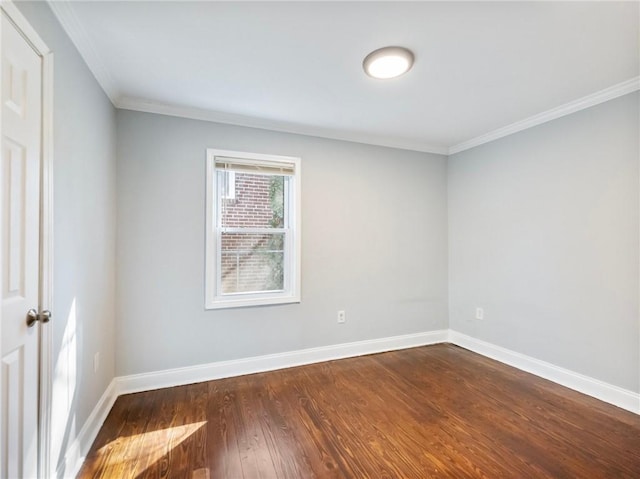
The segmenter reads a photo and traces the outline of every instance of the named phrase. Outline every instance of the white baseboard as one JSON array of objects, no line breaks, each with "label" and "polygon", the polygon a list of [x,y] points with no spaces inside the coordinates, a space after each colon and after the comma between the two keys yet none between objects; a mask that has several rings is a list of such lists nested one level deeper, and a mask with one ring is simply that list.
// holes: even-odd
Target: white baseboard
[{"label": "white baseboard", "polygon": [[119,394],[117,387],[117,382],[115,378],[110,383],[75,439],[67,449],[65,456],[64,463],[55,471],[55,477],[59,479],[74,478],[76,477],[82,465],[89,450],[115,402]]},{"label": "white baseboard", "polygon": [[435,331],[334,345],[207,364],[114,378],[106,390],[79,433],[66,452],[64,464],[56,472],[56,478],[75,477],[108,414],[119,395],[255,373],[264,372],[309,364],[389,351],[448,342],[546,379],[640,415],[640,394],[635,393],[528,356],[488,343],[452,330]]},{"label": "white baseboard", "polygon": [[640,394],[636,393],[572,371],[554,365],[480,340],[449,329],[449,342],[482,355],[538,376],[577,391],[596,398],[637,414],[640,414]]},{"label": "white baseboard", "polygon": [[123,394],[176,386],[230,377],[275,370],[321,362],[420,346],[447,342],[448,330],[440,330],[429,332],[412,334],[319,347],[242,359],[217,362],[208,364],[140,374],[121,377],[117,378],[119,394]]}]

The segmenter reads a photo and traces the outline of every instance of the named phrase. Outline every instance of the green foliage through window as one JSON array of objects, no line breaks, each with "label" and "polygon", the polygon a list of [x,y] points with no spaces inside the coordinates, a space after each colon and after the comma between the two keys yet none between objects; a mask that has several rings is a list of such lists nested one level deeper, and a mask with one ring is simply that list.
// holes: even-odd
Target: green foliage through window
[{"label": "green foliage through window", "polygon": [[[284,289],[284,235],[271,235],[268,241],[268,259],[271,269],[271,273],[269,289],[275,290]],[[285,206],[284,195],[284,182],[285,178],[282,176],[272,176],[270,180],[269,189],[269,198],[272,215],[270,222],[271,227],[279,228],[284,227],[284,210]]]}]

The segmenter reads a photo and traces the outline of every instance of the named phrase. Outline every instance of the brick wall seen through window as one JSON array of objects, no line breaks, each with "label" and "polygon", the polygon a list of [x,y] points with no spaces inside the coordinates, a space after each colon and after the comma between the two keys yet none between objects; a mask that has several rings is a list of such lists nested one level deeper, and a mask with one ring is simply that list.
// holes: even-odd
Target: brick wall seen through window
[{"label": "brick wall seen through window", "polygon": [[[237,233],[223,235],[221,247],[221,269],[222,291],[226,293],[234,293],[283,289],[282,276],[277,270],[281,270],[284,259],[284,239],[282,234]],[[222,227],[237,228],[247,227],[256,228],[270,228],[282,226],[281,208],[283,199],[273,192],[278,183],[283,181],[283,177],[255,174],[235,173],[235,197],[231,199],[222,199],[221,210]]]}]

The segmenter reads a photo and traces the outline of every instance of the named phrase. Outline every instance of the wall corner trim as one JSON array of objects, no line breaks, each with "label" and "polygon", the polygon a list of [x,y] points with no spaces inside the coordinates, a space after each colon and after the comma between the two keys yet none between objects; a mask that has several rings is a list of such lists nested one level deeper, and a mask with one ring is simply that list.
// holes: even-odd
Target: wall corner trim
[{"label": "wall corner trim", "polygon": [[508,365],[551,381],[629,411],[640,415],[640,394],[615,386],[593,378],[568,370],[552,364],[469,336],[463,334],[453,330],[449,330],[448,342]]},{"label": "wall corner trim", "polygon": [[147,373],[118,377],[118,389],[121,394],[131,393],[200,382],[211,380],[269,371],[346,358],[446,342],[448,334],[447,330],[426,332],[319,347],[241,359],[216,362],[207,364]]},{"label": "wall corner trim", "polygon": [[89,416],[74,440],[68,447],[65,454],[63,463],[55,470],[55,477],[59,479],[76,477],[83,463],[88,452],[119,395],[117,378],[113,378]]}]

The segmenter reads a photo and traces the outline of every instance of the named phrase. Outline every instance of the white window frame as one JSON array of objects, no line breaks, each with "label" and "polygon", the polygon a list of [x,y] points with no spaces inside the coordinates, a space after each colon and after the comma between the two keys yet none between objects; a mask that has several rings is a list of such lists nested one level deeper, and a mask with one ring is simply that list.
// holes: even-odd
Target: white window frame
[{"label": "white window frame", "polygon": [[[205,309],[216,309],[281,304],[300,303],[301,268],[301,158],[293,157],[224,150],[208,148],[206,153],[207,171],[206,198],[205,305]],[[287,179],[291,187],[285,190],[285,198],[289,212],[288,219],[291,224],[284,224],[287,230],[285,245],[284,276],[285,282],[283,290],[261,292],[221,294],[220,241],[221,229],[218,224],[220,209],[217,201],[218,185],[216,174],[216,157],[236,159],[244,163],[274,167],[293,167],[295,173]],[[243,228],[244,232],[249,233],[262,232],[261,228]],[[265,232],[274,232],[274,230],[265,230]],[[233,231],[241,230],[233,227]]]},{"label": "white window frame", "polygon": [[225,187],[225,191],[223,197],[225,199],[235,200],[235,171],[228,171],[226,179],[227,179]]}]

